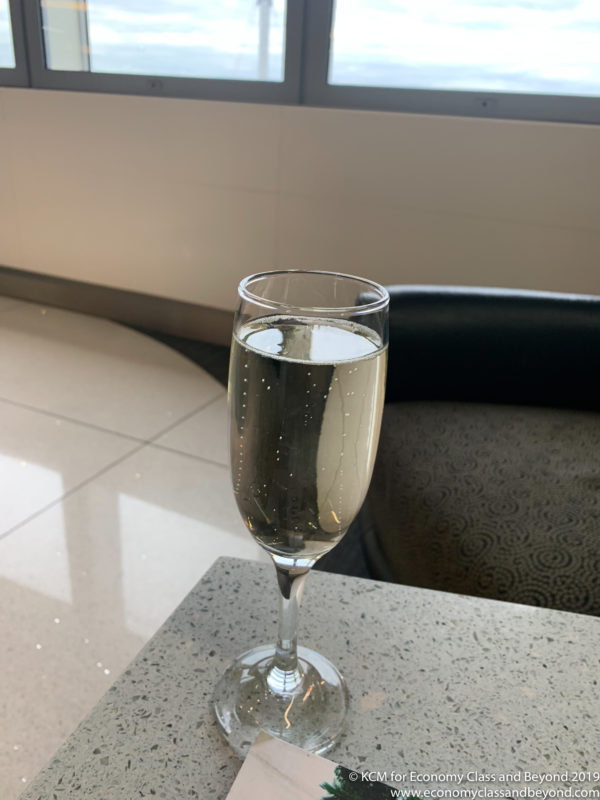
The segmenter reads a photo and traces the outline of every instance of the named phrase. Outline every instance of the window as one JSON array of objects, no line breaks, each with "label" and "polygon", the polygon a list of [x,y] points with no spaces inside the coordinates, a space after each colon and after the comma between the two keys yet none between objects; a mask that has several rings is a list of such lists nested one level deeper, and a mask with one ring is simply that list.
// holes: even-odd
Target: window
[{"label": "window", "polygon": [[600,0],[209,0],[0,0],[0,83],[46,88],[281,103],[480,116],[600,123]]},{"label": "window", "polygon": [[135,0],[32,0],[23,6],[27,33],[31,82],[34,87],[135,94],[264,102],[297,103],[299,98],[301,37],[304,0]]},{"label": "window", "polygon": [[0,68],[14,68],[15,64],[14,51],[12,37],[12,31],[10,21],[10,13],[8,0],[0,0]]},{"label": "window", "polygon": [[596,0],[419,0],[338,0],[335,6],[329,78],[331,84],[491,92],[517,92],[564,95],[594,95],[600,92],[600,3]]},{"label": "window", "polygon": [[215,0],[205,3],[182,0],[160,0],[124,3],[117,0],[89,0],[85,3],[65,3],[58,0],[41,0],[46,64],[49,69],[73,69],[104,73],[146,75],[215,79],[284,81],[285,25],[285,0],[252,0]]},{"label": "window", "polygon": [[20,0],[0,0],[0,85],[15,86],[28,86],[29,78],[25,52],[25,45],[24,34],[20,10]]},{"label": "window", "polygon": [[307,65],[306,97],[309,103],[322,105],[494,117],[600,123],[600,2],[596,0],[332,0],[321,3],[310,1],[313,19],[309,21],[310,40],[307,51],[313,65]]}]

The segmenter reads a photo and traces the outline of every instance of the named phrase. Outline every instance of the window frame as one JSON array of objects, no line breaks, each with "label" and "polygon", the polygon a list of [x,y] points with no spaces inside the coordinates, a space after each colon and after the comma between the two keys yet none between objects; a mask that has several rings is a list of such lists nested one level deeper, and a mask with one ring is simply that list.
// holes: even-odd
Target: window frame
[{"label": "window frame", "polygon": [[26,2],[24,7],[27,39],[30,59],[31,83],[32,88],[182,98],[251,102],[256,103],[298,103],[300,91],[301,58],[304,0],[287,0],[284,78],[282,82],[162,76],[77,71],[48,69],[45,62],[45,52],[40,1]]},{"label": "window frame", "polygon": [[29,76],[26,40],[20,0],[9,0],[9,13],[12,36],[13,48],[15,63],[15,67],[0,67],[0,87],[4,86],[11,87],[28,87],[30,82]]},{"label": "window frame", "polygon": [[334,0],[287,0],[284,82],[277,82],[103,73],[46,69],[40,0],[9,0],[16,68],[0,68],[0,85],[71,91],[273,104],[458,116],[462,117],[585,124],[600,124],[600,85],[597,96],[581,96],[424,89],[412,89],[328,84],[328,79]]}]

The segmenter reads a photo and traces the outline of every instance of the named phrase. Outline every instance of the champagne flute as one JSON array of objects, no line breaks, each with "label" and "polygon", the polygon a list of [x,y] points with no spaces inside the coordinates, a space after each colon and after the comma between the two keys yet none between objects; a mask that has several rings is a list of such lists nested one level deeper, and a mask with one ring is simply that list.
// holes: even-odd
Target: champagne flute
[{"label": "champagne flute", "polygon": [[257,646],[238,657],[222,676],[214,692],[213,706],[220,729],[238,754],[244,755],[260,730],[310,751],[324,754],[340,736],[349,701],[344,677],[326,657],[296,644],[297,618],[304,582],[311,567],[342,538],[363,503],[371,478],[379,434],[385,389],[388,294],[383,287],[361,278],[323,271],[291,270],[262,273],[245,278],[239,286],[240,303],[235,316],[229,376],[229,393],[232,478],[235,498],[245,526],[274,561],[280,594],[279,632],[276,644]]}]

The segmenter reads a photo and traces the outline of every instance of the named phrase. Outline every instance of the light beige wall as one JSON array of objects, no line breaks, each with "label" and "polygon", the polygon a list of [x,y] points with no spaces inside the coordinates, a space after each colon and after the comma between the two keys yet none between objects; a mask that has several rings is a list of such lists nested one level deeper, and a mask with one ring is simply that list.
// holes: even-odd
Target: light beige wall
[{"label": "light beige wall", "polygon": [[277,267],[320,267],[363,274],[385,283],[438,283],[507,286],[600,294],[600,127],[488,120],[11,89],[0,89],[0,264],[223,308],[233,308],[236,282],[248,272]]}]

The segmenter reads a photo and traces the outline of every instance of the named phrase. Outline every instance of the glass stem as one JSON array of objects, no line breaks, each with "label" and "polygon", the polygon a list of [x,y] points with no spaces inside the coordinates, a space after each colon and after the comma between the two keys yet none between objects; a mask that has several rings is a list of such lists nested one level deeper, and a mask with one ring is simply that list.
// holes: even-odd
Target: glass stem
[{"label": "glass stem", "polygon": [[295,694],[301,690],[303,676],[298,667],[297,652],[297,629],[298,613],[305,580],[310,568],[305,566],[301,567],[284,566],[278,563],[275,556],[274,559],[280,593],[280,604],[278,637],[273,664],[267,675],[267,683],[270,689],[276,694]]}]

